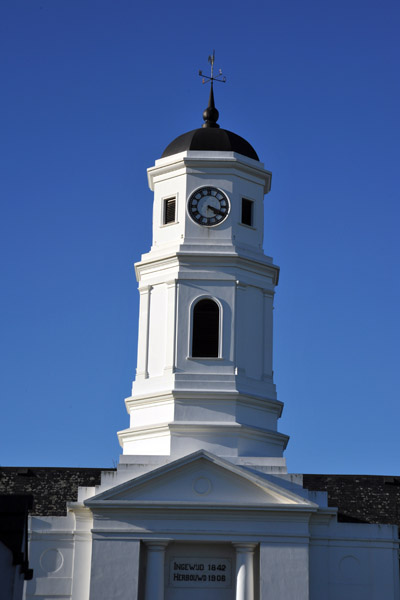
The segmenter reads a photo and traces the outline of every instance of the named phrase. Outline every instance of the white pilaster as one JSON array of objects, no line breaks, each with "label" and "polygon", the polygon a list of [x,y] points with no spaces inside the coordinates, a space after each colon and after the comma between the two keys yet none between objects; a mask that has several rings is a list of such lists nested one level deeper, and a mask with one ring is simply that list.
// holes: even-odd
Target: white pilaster
[{"label": "white pilaster", "polygon": [[237,318],[237,315],[241,314],[245,306],[245,297],[246,285],[242,282],[236,279],[235,309],[234,349],[234,362],[236,369],[236,374],[246,375],[245,364],[246,364],[245,357],[246,350],[244,344],[242,343],[243,339],[243,335],[242,331],[243,327],[243,323],[241,319]]},{"label": "white pilaster", "polygon": [[148,377],[148,356],[149,334],[149,317],[151,285],[147,285],[142,287],[139,291],[140,297],[139,320],[138,345],[138,357],[136,379],[144,379]]},{"label": "white pilaster", "polygon": [[173,373],[175,366],[175,354],[176,332],[176,287],[177,283],[175,279],[172,281],[167,282],[167,335],[166,352],[164,373]]},{"label": "white pilaster", "polygon": [[236,550],[236,600],[254,600],[254,570],[253,557],[256,544],[252,543],[240,543],[238,544],[233,544]]},{"label": "white pilaster", "polygon": [[263,351],[263,378],[272,380],[273,372],[272,368],[273,332],[273,291],[269,290],[264,290],[263,293],[263,328],[264,332]]},{"label": "white pilaster", "polygon": [[90,591],[90,576],[91,568],[92,542],[91,529],[93,526],[93,516],[91,511],[86,508],[74,507],[73,511],[75,518],[75,542],[73,571],[72,600],[85,600],[89,599]]},{"label": "white pilaster", "polygon": [[145,600],[164,600],[164,573],[165,551],[169,541],[146,541],[147,551],[147,565],[145,587]]}]

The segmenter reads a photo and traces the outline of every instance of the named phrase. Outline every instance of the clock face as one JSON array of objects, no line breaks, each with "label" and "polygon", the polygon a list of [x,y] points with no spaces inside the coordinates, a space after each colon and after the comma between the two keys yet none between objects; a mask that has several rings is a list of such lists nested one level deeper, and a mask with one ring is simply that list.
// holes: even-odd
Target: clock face
[{"label": "clock face", "polygon": [[210,227],[218,225],[224,221],[229,214],[230,206],[229,200],[223,192],[216,188],[207,186],[198,189],[191,194],[188,201],[188,211],[193,221],[202,226]]}]

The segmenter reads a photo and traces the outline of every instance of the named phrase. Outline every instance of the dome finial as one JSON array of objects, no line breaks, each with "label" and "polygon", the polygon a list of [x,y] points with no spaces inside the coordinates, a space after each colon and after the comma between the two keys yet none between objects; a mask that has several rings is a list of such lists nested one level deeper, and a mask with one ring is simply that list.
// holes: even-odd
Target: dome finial
[{"label": "dome finial", "polygon": [[208,107],[204,110],[203,115],[204,123],[202,127],[205,128],[210,127],[219,128],[217,122],[219,115],[219,113],[215,106],[213,88],[213,82],[218,81],[224,83],[226,82],[226,77],[222,75],[222,71],[220,68],[218,74],[215,78],[214,76],[214,72],[215,50],[213,50],[213,54],[208,57],[208,61],[211,66],[211,76],[202,75],[204,74],[200,69],[199,75],[203,77],[202,83],[208,83],[210,80],[211,86]]}]

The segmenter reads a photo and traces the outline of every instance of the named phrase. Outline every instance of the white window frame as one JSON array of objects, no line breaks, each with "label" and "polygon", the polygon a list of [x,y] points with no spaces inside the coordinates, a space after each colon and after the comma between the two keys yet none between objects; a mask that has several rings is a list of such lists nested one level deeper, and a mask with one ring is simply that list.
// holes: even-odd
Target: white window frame
[{"label": "white window frame", "polygon": [[[239,223],[243,227],[255,230],[257,229],[254,224],[255,220],[255,204],[256,206],[255,200],[246,196],[241,196],[240,212],[240,216]],[[242,214],[243,200],[246,200],[252,203],[252,224],[250,225],[247,224],[242,222]]]},{"label": "white window frame", "polygon": [[[178,223],[177,217],[178,211],[178,194],[176,193],[174,194],[170,194],[166,195],[161,198],[161,227],[168,227],[174,225]],[[166,215],[166,204],[168,200],[172,200],[173,198],[175,201],[175,220],[168,223],[165,223]]]},{"label": "white window frame", "polygon": [[[193,299],[190,305],[189,310],[189,317],[190,323],[189,328],[188,351],[187,355],[188,359],[193,360],[206,360],[210,361],[221,360],[223,359],[222,355],[223,341],[223,307],[221,301],[215,297],[211,295],[200,295]],[[217,304],[219,311],[219,320],[218,343],[218,357],[192,357],[193,332],[193,324],[194,320],[193,318],[195,305],[200,301],[207,299],[211,300]]]}]

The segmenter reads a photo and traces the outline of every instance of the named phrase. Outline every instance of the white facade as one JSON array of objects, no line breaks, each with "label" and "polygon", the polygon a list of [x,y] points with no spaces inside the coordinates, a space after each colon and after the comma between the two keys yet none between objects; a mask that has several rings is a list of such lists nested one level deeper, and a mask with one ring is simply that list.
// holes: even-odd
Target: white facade
[{"label": "white facade", "polygon": [[[326,494],[303,489],[301,476],[288,474],[283,453],[289,438],[277,430],[283,404],[277,400],[272,367],[272,317],[274,290],[280,271],[263,252],[264,196],[270,189],[271,175],[260,162],[233,152],[186,151],[157,161],[148,172],[150,188],[154,191],[153,246],[136,266],[140,297],[138,364],[131,396],[125,401],[131,426],[118,434],[123,453],[116,472],[105,472],[98,488],[81,488],[78,502],[69,504],[67,517],[32,517],[30,555],[35,577],[26,587],[26,598],[77,600],[174,600],[203,598],[225,600],[390,600],[399,598],[398,535],[396,526],[337,523],[336,509],[327,507]],[[187,202],[193,191],[208,185],[222,191],[229,198],[230,212],[220,224],[210,228],[195,223],[188,213]],[[203,299],[211,299],[218,308],[218,345],[215,356],[194,356],[193,335],[194,306]],[[252,202],[252,225],[242,223],[242,198]],[[165,224],[165,212],[168,199],[175,202],[175,219]]]}]

